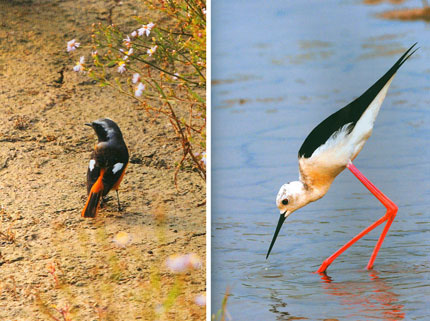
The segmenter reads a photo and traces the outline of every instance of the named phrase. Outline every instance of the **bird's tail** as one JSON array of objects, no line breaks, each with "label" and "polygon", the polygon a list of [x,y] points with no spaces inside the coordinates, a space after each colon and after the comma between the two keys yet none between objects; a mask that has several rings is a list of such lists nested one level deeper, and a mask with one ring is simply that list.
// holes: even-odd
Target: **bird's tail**
[{"label": "bird's tail", "polygon": [[103,182],[102,181],[104,173],[104,172],[103,168],[100,173],[100,175],[97,180],[92,187],[89,194],[87,201],[83,210],[82,211],[81,216],[84,217],[88,217],[93,218],[96,216],[100,201],[100,199],[102,196],[104,188]]}]

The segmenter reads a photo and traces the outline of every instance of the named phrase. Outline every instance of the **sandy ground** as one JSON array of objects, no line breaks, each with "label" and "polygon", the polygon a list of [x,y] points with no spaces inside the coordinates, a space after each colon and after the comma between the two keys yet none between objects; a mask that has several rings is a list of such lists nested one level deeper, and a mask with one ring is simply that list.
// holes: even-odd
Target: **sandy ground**
[{"label": "sandy ground", "polygon": [[[206,309],[195,304],[194,297],[205,292],[205,184],[197,174],[183,170],[179,175],[179,192],[173,184],[174,163],[180,157],[174,133],[167,121],[151,121],[135,102],[127,99],[111,89],[98,87],[87,77],[74,73],[71,69],[75,61],[65,51],[67,41],[75,38],[88,43],[92,22],[105,22],[108,18],[107,1],[98,0],[28,1],[0,1],[0,274],[0,320],[64,320],[58,310],[69,306],[71,320],[150,320],[156,318],[170,320],[204,320]],[[117,211],[115,195],[100,212],[96,220],[81,219],[80,213],[86,199],[86,172],[91,150],[97,140],[94,132],[83,124],[102,117],[110,117],[120,125],[132,158],[120,190],[120,196],[124,209],[121,213]],[[168,256],[176,253],[196,253],[203,261],[203,267],[179,277],[169,272],[164,263]],[[113,23],[122,23],[138,10],[126,0],[124,6],[113,11]],[[184,293],[178,297],[169,310],[163,314],[162,307],[174,287],[182,289]],[[128,232],[132,240],[124,247],[119,247],[111,240],[121,231]],[[62,66],[66,66],[63,85],[56,84]],[[57,285],[48,268],[51,263],[56,267]],[[164,225],[157,223],[156,215],[165,217]]]}]

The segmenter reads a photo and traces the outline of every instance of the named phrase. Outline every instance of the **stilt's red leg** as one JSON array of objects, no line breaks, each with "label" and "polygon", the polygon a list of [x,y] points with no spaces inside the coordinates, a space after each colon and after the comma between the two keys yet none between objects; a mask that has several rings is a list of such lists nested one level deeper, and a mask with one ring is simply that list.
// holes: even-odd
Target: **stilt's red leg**
[{"label": "stilt's red leg", "polygon": [[372,254],[366,269],[372,269],[374,261],[382,244],[387,233],[394,219],[398,209],[396,205],[386,196],[369,181],[351,162],[346,166],[368,189],[387,209],[386,214],[381,218],[365,229],[352,239],[348,242],[332,255],[324,261],[320,267],[316,272],[320,273],[324,272],[331,263],[340,255],[353,244],[362,237],[369,232],[381,224],[385,221],[387,222],[375,247]]}]

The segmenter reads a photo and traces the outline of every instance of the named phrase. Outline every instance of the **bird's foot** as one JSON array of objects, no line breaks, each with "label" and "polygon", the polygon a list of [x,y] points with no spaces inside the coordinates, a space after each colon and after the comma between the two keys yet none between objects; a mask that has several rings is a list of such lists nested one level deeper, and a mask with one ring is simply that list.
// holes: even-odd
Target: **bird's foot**
[{"label": "bird's foot", "polygon": [[325,260],[321,265],[317,271],[314,273],[317,273],[322,274],[322,273],[326,274],[326,270],[331,263],[327,260]]}]

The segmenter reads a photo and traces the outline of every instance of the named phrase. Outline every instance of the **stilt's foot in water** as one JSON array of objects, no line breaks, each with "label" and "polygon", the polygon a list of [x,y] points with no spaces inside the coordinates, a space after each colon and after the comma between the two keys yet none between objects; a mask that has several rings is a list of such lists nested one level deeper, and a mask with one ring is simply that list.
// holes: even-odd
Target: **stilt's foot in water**
[{"label": "stilt's foot in water", "polygon": [[326,272],[321,272],[323,273],[319,273],[322,281],[325,283],[332,283],[333,281],[333,280],[329,275],[328,276]]},{"label": "stilt's foot in water", "polygon": [[319,268],[315,273],[324,274],[326,274],[326,271],[330,264],[331,263],[327,260],[323,261],[323,262]]}]

